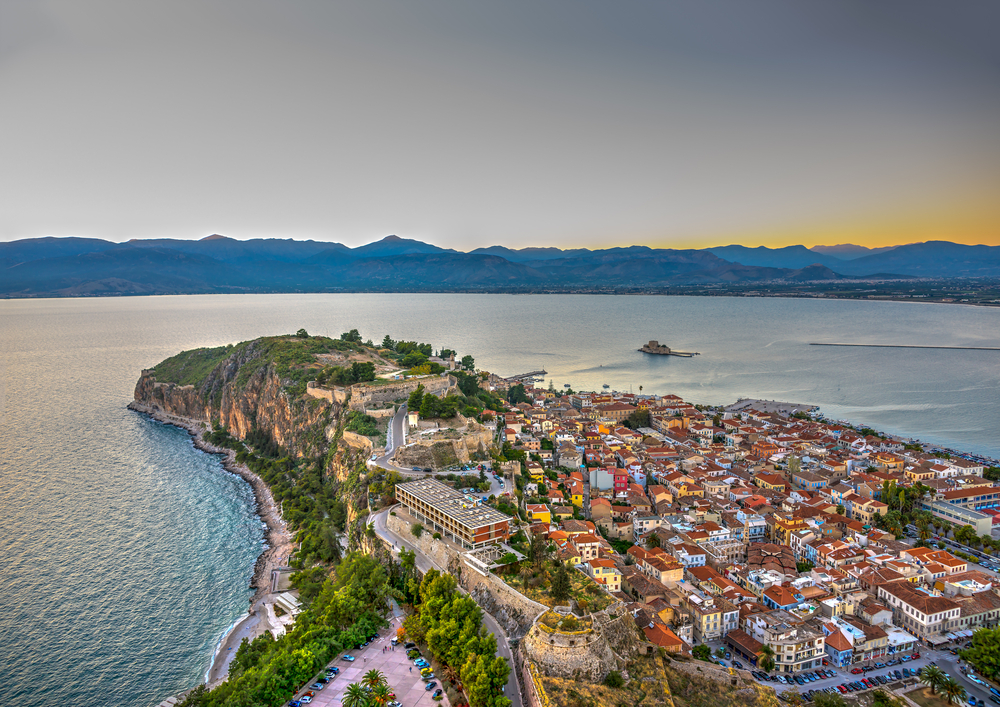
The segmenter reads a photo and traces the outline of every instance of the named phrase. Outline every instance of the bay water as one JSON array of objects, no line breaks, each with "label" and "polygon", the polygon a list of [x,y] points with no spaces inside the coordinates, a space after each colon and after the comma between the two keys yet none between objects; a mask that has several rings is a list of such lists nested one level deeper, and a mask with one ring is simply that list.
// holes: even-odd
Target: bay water
[{"label": "bay water", "polygon": [[[749,298],[564,295],[339,294],[0,300],[0,535],[6,552],[0,570],[0,705],[149,705],[201,681],[221,634],[246,612],[253,564],[264,539],[248,484],[224,472],[217,458],[195,451],[186,433],[126,410],[140,371],[181,350],[306,329],[311,333],[336,336],[352,327],[379,343],[383,336],[426,342],[475,356],[477,365],[505,376],[544,368],[555,387],[673,393],[697,403],[730,403],[743,396],[819,405],[824,414],[974,453],[1000,457],[1000,351],[809,347],[810,341],[1000,347],[1000,309],[918,303]],[[636,350],[649,339],[701,355],[689,359],[644,355]]]}]

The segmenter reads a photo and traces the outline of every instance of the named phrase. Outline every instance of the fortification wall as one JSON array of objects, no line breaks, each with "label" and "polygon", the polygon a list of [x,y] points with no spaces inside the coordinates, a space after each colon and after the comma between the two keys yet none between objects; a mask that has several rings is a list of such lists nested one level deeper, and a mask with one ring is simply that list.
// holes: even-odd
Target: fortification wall
[{"label": "fortification wall", "polygon": [[348,389],[336,387],[332,388],[326,388],[318,385],[316,381],[311,381],[307,383],[306,394],[312,397],[326,400],[332,403],[335,402],[342,405],[345,403],[348,397]]},{"label": "fortification wall", "polygon": [[511,639],[519,638],[525,635],[538,615],[547,610],[547,607],[523,595],[492,574],[485,575],[471,567],[464,565],[460,580],[462,585],[483,609],[492,615],[503,628]]},{"label": "fortification wall", "polygon": [[565,632],[551,628],[537,622],[519,644],[527,656],[543,674],[567,679],[601,682],[610,671],[623,667],[625,661],[617,657],[602,635],[592,628],[574,632]]},{"label": "fortification wall", "polygon": [[439,397],[443,397],[450,393],[457,391],[457,379],[449,375],[406,380],[378,385],[355,384],[350,388],[351,394],[351,407],[360,406],[358,409],[369,407],[381,407],[385,404],[407,397],[420,385],[424,386],[425,392]]},{"label": "fortification wall", "polygon": [[431,531],[425,529],[420,538],[415,538],[412,534],[412,525],[410,521],[398,514],[394,516],[390,513],[387,517],[386,524],[389,529],[397,534],[406,538],[408,542],[414,544],[419,551],[430,559],[438,567],[447,569],[455,566],[459,561],[459,553],[442,540],[434,539]]},{"label": "fortification wall", "polygon": [[434,438],[427,440],[418,440],[398,450],[395,457],[396,463],[402,466],[430,467],[436,469],[444,468],[456,464],[470,463],[474,454],[487,452],[492,442],[492,436],[488,429],[474,422],[469,422],[466,432],[456,433],[457,437],[453,439]]}]

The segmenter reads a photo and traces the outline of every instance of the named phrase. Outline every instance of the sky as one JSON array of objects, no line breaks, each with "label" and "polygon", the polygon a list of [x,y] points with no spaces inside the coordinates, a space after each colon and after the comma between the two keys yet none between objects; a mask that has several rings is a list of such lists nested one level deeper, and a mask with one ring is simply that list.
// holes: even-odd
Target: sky
[{"label": "sky", "polygon": [[355,246],[393,234],[463,250],[489,245],[591,247],[637,244],[666,247],[856,243],[872,247],[927,240],[1000,245],[1000,4],[992,0],[492,0],[237,0],[4,0],[0,5],[0,240],[73,235],[120,241],[132,238],[273,237],[336,241]]}]

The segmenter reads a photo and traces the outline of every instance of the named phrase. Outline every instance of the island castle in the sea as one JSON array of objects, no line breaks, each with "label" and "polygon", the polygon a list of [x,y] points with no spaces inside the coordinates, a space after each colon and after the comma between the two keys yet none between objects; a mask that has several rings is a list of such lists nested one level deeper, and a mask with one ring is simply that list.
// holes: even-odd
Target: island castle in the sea
[{"label": "island castle in the sea", "polygon": [[695,353],[675,351],[665,345],[660,345],[658,341],[654,340],[649,341],[638,350],[645,353],[660,355],[668,355],[684,357],[689,357],[699,354]]}]

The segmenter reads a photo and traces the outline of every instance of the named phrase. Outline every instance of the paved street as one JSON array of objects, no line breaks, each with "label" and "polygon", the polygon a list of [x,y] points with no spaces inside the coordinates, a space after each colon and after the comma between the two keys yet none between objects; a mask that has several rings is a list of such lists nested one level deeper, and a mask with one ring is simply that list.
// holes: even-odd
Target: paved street
[{"label": "paved street", "polygon": [[[415,562],[417,569],[424,572],[434,569],[444,572],[444,568],[439,567],[423,554],[407,539],[388,529],[386,525],[386,519],[391,508],[386,508],[371,517],[377,535],[394,546],[394,553],[397,557],[400,546],[416,552]],[[488,613],[484,612],[484,623],[489,632],[497,638],[498,654],[506,658],[511,667],[511,671],[505,690],[505,695],[511,700],[513,707],[521,707],[522,704],[514,672],[515,668],[510,647],[505,632]]]},{"label": "paved street", "polygon": [[[884,675],[893,670],[901,670],[905,667],[914,671],[933,662],[945,672],[957,680],[970,694],[989,703],[990,692],[987,685],[979,685],[970,680],[961,672],[959,664],[964,662],[957,656],[952,655],[947,649],[935,650],[919,646],[914,652],[919,652],[921,658],[878,670],[872,669],[864,674],[853,675],[850,670],[865,664],[854,665],[847,669],[839,669],[831,665],[822,667],[837,672],[837,677],[814,681],[802,686],[795,684],[787,685],[770,681],[763,683],[774,688],[778,693],[793,690],[803,693],[808,691],[833,687],[865,677]],[[717,642],[711,642],[710,646],[714,649],[721,645]],[[747,668],[751,668],[746,661],[739,661]],[[873,662],[886,662],[886,657]],[[731,665],[731,661],[725,660],[726,666]],[[963,641],[957,645],[965,645]],[[892,682],[897,682],[893,676]]]}]

